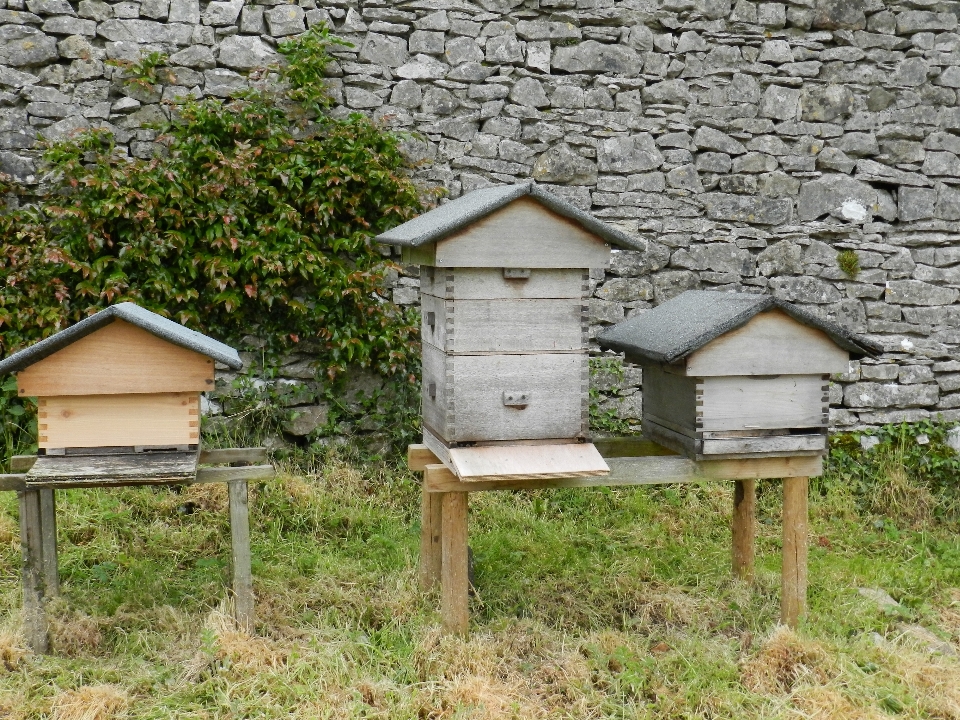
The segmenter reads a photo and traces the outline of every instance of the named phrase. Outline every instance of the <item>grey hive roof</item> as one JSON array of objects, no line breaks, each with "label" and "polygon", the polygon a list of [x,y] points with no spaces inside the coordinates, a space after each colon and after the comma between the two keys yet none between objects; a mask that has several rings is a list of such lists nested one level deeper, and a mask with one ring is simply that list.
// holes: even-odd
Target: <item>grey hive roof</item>
[{"label": "grey hive roof", "polygon": [[642,249],[639,242],[531,182],[521,184],[483,188],[471,192],[377,236],[376,240],[380,243],[414,247],[439,241],[479,220],[524,196],[529,196],[557,214],[578,222],[583,228],[615,246],[627,249]]},{"label": "grey hive roof", "polygon": [[22,370],[118,319],[128,322],[160,338],[187,349],[203,354],[236,370],[243,366],[236,350],[222,343],[127,301],[111,306],[43,340],[14,354],[0,362],[0,375]]},{"label": "grey hive roof", "polygon": [[771,296],[710,291],[688,291],[665,302],[654,309],[624,321],[602,332],[598,337],[598,342],[603,348],[625,353],[628,359],[667,364],[675,362],[687,356],[723,334],[742,326],[759,313],[774,309],[780,309],[799,322],[823,331],[839,346],[857,357],[878,355],[882,350],[880,346],[833,323]]}]

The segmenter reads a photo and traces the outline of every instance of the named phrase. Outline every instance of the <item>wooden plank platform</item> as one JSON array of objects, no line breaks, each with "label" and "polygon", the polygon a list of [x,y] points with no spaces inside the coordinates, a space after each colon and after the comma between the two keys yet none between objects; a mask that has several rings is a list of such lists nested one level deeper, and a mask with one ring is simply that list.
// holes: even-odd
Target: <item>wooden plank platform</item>
[{"label": "wooden plank platform", "polygon": [[609,474],[609,467],[592,444],[563,444],[512,446],[486,446],[449,449],[450,463],[455,473],[462,481],[471,483],[504,479],[527,480],[556,478],[605,476]]},{"label": "wooden plank platform", "polygon": [[26,474],[26,487],[85,487],[149,484],[181,483],[192,480],[197,473],[198,457],[197,452],[157,452],[117,455],[39,456],[34,464]]}]

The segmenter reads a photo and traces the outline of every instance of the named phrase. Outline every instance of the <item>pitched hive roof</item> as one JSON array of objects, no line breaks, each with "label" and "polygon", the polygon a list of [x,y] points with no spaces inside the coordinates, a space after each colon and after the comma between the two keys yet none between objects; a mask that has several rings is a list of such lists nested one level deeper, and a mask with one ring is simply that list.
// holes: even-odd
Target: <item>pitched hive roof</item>
[{"label": "pitched hive roof", "polygon": [[527,183],[478,189],[451,201],[377,236],[376,240],[380,243],[414,247],[439,241],[453,234],[522,197],[529,196],[554,212],[578,223],[586,230],[615,246],[626,249],[643,249],[639,243],[623,232],[612,227],[545,190],[533,182]]},{"label": "pitched hive roof", "polygon": [[42,360],[69,345],[117,320],[123,320],[171,343],[207,356],[236,370],[243,366],[236,350],[218,341],[145,309],[133,303],[125,302],[107,308],[43,340],[14,354],[0,362],[0,375],[19,371]]},{"label": "pitched hive roof", "polygon": [[839,346],[857,357],[878,355],[882,347],[833,323],[772,296],[712,291],[688,291],[665,302],[654,309],[624,321],[600,333],[597,339],[602,348],[623,352],[628,356],[657,363],[672,363],[684,358],[718,337],[745,324],[759,313],[775,309],[781,310],[800,323],[816,328],[824,332]]}]

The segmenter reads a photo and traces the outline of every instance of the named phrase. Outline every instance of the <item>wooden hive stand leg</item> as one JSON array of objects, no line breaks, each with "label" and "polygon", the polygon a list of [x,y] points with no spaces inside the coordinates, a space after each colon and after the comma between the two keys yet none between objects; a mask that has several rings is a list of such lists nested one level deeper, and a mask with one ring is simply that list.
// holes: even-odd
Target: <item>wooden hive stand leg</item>
[{"label": "wooden hive stand leg", "polygon": [[58,562],[57,537],[56,503],[55,490],[51,488],[39,489],[39,492],[43,569],[44,588],[46,597],[57,597],[60,593]]},{"label": "wooden hive stand leg", "polygon": [[808,477],[792,477],[783,479],[783,501],[782,522],[783,544],[781,616],[781,623],[795,628],[806,609],[807,581],[808,515]]},{"label": "wooden hive stand leg", "polygon": [[421,589],[428,592],[433,589],[440,583],[442,564],[441,533],[442,529],[442,493],[430,493],[424,489],[422,493],[420,558],[419,577]]},{"label": "wooden hive stand leg", "polygon": [[19,501],[22,561],[23,617],[24,632],[27,641],[32,650],[37,653],[47,653],[49,649],[48,628],[44,605],[43,553],[40,501],[39,490],[23,490],[18,493]]},{"label": "wooden hive stand leg", "polygon": [[754,578],[755,548],[755,524],[756,490],[755,480],[751,479],[735,480],[732,522],[732,568],[734,576],[750,584]]},{"label": "wooden hive stand leg", "polygon": [[253,632],[255,620],[249,522],[248,489],[246,480],[232,480],[228,482],[229,492],[229,505],[232,548],[233,590],[236,622],[241,629],[249,633]]},{"label": "wooden hive stand leg", "polygon": [[443,493],[442,508],[442,584],[441,610],[443,627],[446,633],[467,636],[469,626],[468,535],[467,531],[468,493],[462,492]]}]

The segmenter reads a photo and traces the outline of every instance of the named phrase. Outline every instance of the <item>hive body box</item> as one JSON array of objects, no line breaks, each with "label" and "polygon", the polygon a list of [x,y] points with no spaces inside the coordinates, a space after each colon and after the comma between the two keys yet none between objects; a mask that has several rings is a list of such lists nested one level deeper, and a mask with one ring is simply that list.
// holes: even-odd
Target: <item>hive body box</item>
[{"label": "hive body box", "polygon": [[829,417],[829,375],[846,371],[850,358],[876,354],[879,347],[805,311],[765,296],[697,291],[689,291],[640,316],[617,325],[599,336],[600,346],[626,353],[626,359],[644,365],[642,426],[645,436],[697,460],[826,454]]},{"label": "hive body box", "polygon": [[589,374],[587,348],[589,269],[608,266],[611,243],[630,247],[626,237],[531,184],[481,190],[443,206],[377,238],[382,242],[402,245],[406,262],[420,264],[423,354],[422,400],[424,443],[464,480],[497,477],[538,477],[603,474],[609,470],[588,440]]},{"label": "hive body box", "polygon": [[[0,373],[17,372],[18,395],[38,398],[38,447],[45,456],[139,453],[146,450],[171,450],[196,455],[199,439],[199,415],[200,393],[213,388],[215,359],[237,368],[241,365],[235,350],[128,302],[105,310],[0,362]],[[44,462],[37,463],[35,476],[45,470]],[[195,457],[189,462],[191,474],[196,465]]]}]

